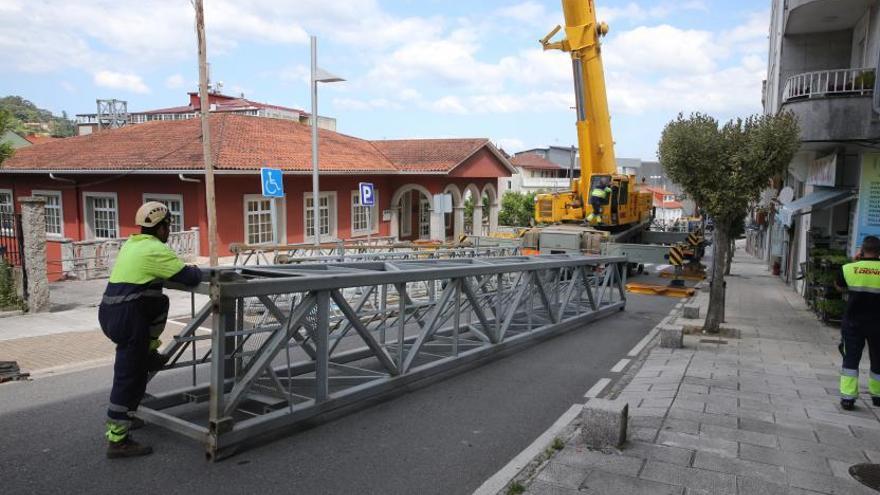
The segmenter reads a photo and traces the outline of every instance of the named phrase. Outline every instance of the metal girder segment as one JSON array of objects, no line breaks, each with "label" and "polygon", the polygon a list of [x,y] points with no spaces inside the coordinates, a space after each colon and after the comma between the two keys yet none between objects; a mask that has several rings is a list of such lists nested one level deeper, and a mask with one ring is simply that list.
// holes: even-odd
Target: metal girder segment
[{"label": "metal girder segment", "polygon": [[223,384],[227,378],[226,373],[226,337],[225,333],[235,322],[235,299],[223,298],[216,300],[212,296],[212,330],[211,353],[214,357],[211,361],[209,384],[209,422],[216,424],[223,420],[225,415],[224,402],[225,389]]},{"label": "metal girder segment", "polygon": [[408,390],[410,384],[417,383],[421,386],[467,368],[475,366],[482,361],[507,355],[527,346],[533,341],[542,341],[562,333],[578,328],[585,323],[615,313],[619,303],[559,324],[544,331],[519,335],[495,346],[482,346],[462,352],[458,357],[448,357],[422,365],[403,375],[367,383],[335,393],[324,403],[306,402],[294,406],[292,410],[282,409],[236,423],[231,430],[217,439],[217,448],[232,446],[254,437],[277,430],[301,421],[340,411],[346,411],[359,401],[391,393],[396,389]]},{"label": "metal girder segment", "polygon": [[408,352],[401,368],[401,373],[406,373],[425,342],[431,338],[440,316],[443,312],[449,300],[451,295],[455,290],[455,283],[449,283],[443,291],[438,301],[435,305],[416,340]]},{"label": "metal girder segment", "polygon": [[368,329],[364,327],[357,315],[356,310],[352,309],[342,295],[337,289],[329,293],[333,300],[349,321],[349,324],[353,327],[383,366],[388,370],[390,374],[395,375],[399,373],[398,367],[394,364],[384,348],[378,343]]},{"label": "metal girder segment", "polygon": [[[288,318],[268,296],[262,295],[257,296],[259,300],[276,319],[284,327],[284,323]],[[304,338],[298,333],[298,328],[294,328],[292,331],[292,337],[312,359],[315,359],[316,353],[314,347]],[[303,325],[308,331],[310,326],[303,321]]]},{"label": "metal girder segment", "polygon": [[611,276],[611,272],[608,268],[608,264],[605,267],[603,280],[598,288],[597,303],[600,307],[604,303],[605,299],[606,290],[609,285],[609,281]]},{"label": "metal girder segment", "polygon": [[545,307],[552,322],[557,324],[558,320],[557,315],[552,306],[552,304],[545,290],[543,282],[539,273],[535,273],[534,279],[538,294],[540,299],[542,303]]},{"label": "metal girder segment", "polygon": [[492,343],[498,343],[498,336],[491,333],[491,326],[482,307],[480,306],[478,298],[467,278],[462,278],[461,283],[462,289],[471,305],[471,309],[477,317],[483,328],[487,333]]},{"label": "metal girder segment", "polygon": [[[376,286],[370,286],[369,288],[358,301],[355,306],[354,311],[356,313],[360,312],[376,288]],[[331,355],[341,341],[347,334],[347,333],[352,327],[351,321],[349,321],[335,340],[329,351]]]},{"label": "metal girder segment", "polygon": [[528,272],[528,277],[524,282],[520,276],[521,283],[512,303],[508,306],[509,310],[501,328],[499,335],[499,341],[503,341],[504,337],[509,329],[518,310],[523,296],[528,289],[531,279],[533,275],[532,272]]},{"label": "metal girder segment", "polygon": [[328,343],[329,335],[329,291],[319,291],[316,295],[317,314],[316,333],[315,337],[316,345],[316,366],[315,368],[316,378],[315,401],[320,402],[327,400],[329,393],[329,347]]},{"label": "metal girder segment", "polygon": [[626,301],[626,291],[625,287],[627,280],[627,265],[623,264],[615,263],[619,270],[618,277],[618,282],[617,286],[620,297],[621,300]]},{"label": "metal girder segment", "polygon": [[580,270],[574,270],[571,275],[568,287],[562,301],[560,302],[560,306],[558,310],[557,321],[562,320],[564,313],[567,308],[575,289],[579,283]]},{"label": "metal girder segment", "polygon": [[598,309],[598,305],[593,291],[593,284],[590,278],[586,272],[586,267],[580,267],[579,270],[581,272],[582,278],[590,307],[594,311]]},{"label": "metal girder segment", "polygon": [[198,441],[204,442],[209,434],[209,429],[175,416],[146,407],[140,406],[135,415],[139,418],[152,425],[160,426]]},{"label": "metal girder segment", "polygon": [[281,349],[297,330],[302,320],[312,309],[316,302],[314,295],[308,295],[293,311],[287,325],[280,328],[273,333],[261,347],[261,353],[250,360],[244,370],[241,379],[234,387],[228,398],[228,403],[224,413],[229,416],[243,397],[250,384],[262,374],[265,367],[269,365]]}]

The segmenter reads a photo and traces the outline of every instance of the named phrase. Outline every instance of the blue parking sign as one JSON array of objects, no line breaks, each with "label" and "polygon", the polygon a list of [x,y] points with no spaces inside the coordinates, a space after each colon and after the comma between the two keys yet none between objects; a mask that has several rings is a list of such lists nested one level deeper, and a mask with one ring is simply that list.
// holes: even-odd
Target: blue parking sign
[{"label": "blue parking sign", "polygon": [[283,173],[281,169],[264,168],[260,168],[261,173],[262,195],[265,197],[280,198],[284,197],[283,184]]},{"label": "blue parking sign", "polygon": [[359,183],[360,199],[360,204],[363,206],[374,206],[375,204],[374,187],[372,183]]}]

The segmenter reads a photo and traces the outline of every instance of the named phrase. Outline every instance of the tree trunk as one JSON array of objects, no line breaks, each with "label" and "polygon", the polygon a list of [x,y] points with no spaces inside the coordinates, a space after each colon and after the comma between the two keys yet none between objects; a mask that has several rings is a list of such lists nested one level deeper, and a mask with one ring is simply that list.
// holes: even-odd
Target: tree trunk
[{"label": "tree trunk", "polygon": [[730,275],[731,271],[732,263],[734,257],[735,251],[735,240],[731,239],[728,250],[728,254],[726,257],[726,264],[725,268],[724,275]]},{"label": "tree trunk", "polygon": [[714,236],[715,253],[712,262],[712,274],[710,290],[710,300],[704,327],[705,333],[718,333],[724,316],[724,275],[730,244],[727,225],[721,225],[716,222]]}]

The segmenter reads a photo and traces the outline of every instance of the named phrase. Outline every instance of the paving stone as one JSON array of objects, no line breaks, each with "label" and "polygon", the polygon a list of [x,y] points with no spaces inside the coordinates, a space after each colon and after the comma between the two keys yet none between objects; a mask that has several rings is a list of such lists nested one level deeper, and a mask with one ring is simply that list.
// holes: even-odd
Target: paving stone
[{"label": "paving stone", "polygon": [[680,495],[684,492],[682,487],[638,478],[634,477],[599,471],[592,471],[581,487],[580,494],[601,495],[617,494],[636,495]]},{"label": "paving stone", "polygon": [[567,488],[578,489],[582,482],[586,479],[588,472],[582,467],[573,466],[555,461],[551,461],[543,468],[536,478],[537,480],[562,486]]},{"label": "paving stone", "polygon": [[628,435],[629,439],[636,441],[654,442],[660,430],[657,428],[631,427],[628,430]]},{"label": "paving stone", "polygon": [[739,425],[739,429],[773,435],[782,436],[804,440],[817,441],[812,429],[804,426],[793,426],[785,424],[771,422],[750,418],[740,418]]},{"label": "paving stone", "polygon": [[814,442],[805,441],[789,438],[780,438],[780,443],[782,450],[787,451],[804,454],[810,454],[845,461],[850,461],[854,463],[863,462],[867,461],[866,457],[857,449],[836,447],[828,444],[822,444],[818,445]]},{"label": "paving stone", "polygon": [[797,468],[821,473],[832,474],[826,458],[816,455],[797,453],[746,444],[741,444],[739,452],[739,458],[758,462],[766,464]]},{"label": "paving stone", "polygon": [[767,464],[741,459],[734,459],[704,452],[697,452],[693,462],[693,467],[714,471],[744,476],[749,476],[761,479],[768,482],[785,485],[786,481],[784,470],[781,466]]},{"label": "paving stone", "polygon": [[694,454],[693,450],[645,442],[628,442],[624,447],[622,453],[626,456],[630,456],[645,459],[659,460],[670,463],[685,466],[690,466],[692,458]]},{"label": "paving stone", "polygon": [[701,436],[716,438],[737,442],[746,443],[774,448],[777,447],[778,441],[776,435],[754,432],[746,430],[729,428],[712,425],[702,425],[700,432]]},{"label": "paving stone", "polygon": [[671,397],[669,398],[646,398],[640,403],[639,407],[667,408],[673,404],[674,399]]},{"label": "paving stone", "polygon": [[658,437],[658,443],[666,445],[712,453],[733,458],[737,457],[737,443],[722,439],[708,437],[701,435],[692,435],[665,431],[661,431]]},{"label": "paving stone", "polygon": [[845,478],[850,479],[851,477],[848,470],[852,465],[857,464],[852,462],[842,461],[834,459],[829,459],[829,464],[831,468],[832,472],[835,477]]},{"label": "paving stone", "polygon": [[673,485],[678,485],[698,490],[704,490],[717,495],[736,494],[736,479],[734,475],[727,474],[680,466],[657,461],[648,461],[640,474],[641,478]]},{"label": "paving stone", "polygon": [[577,468],[585,472],[589,470],[598,470],[616,473],[625,475],[636,476],[641,468],[644,461],[639,458],[613,453],[606,453],[590,450],[580,446],[576,448],[565,448],[552,459],[556,462]]},{"label": "paving stone", "polygon": [[703,401],[697,401],[677,398],[673,403],[672,401],[671,407],[675,409],[684,409],[696,412],[703,412],[707,404]]},{"label": "paving stone", "polygon": [[[786,474],[780,475],[781,484],[769,482],[765,480],[750,476],[737,476],[737,487],[739,495],[799,495],[807,493],[800,489],[790,487],[786,485]],[[815,492],[807,492],[811,495],[815,495]]]},{"label": "paving stone", "polygon": [[695,421],[671,418],[666,418],[661,425],[660,429],[664,431],[671,431],[695,435],[699,435],[700,423]]},{"label": "paving stone", "polygon": [[646,427],[659,428],[663,423],[663,418],[654,417],[650,416],[630,416],[629,421],[629,425],[635,427]]},{"label": "paving stone", "polygon": [[737,418],[733,416],[701,413],[683,409],[670,409],[667,416],[669,418],[690,420],[695,422],[736,428],[738,423]]},{"label": "paving stone", "polygon": [[792,486],[831,495],[876,495],[877,492],[852,479],[847,479],[821,474],[811,471],[807,471],[796,469],[786,468],[786,472],[788,476],[788,482]]},{"label": "paving stone", "polygon": [[536,481],[531,484],[525,493],[528,495],[575,495],[579,494],[578,490],[567,488],[541,481]]}]

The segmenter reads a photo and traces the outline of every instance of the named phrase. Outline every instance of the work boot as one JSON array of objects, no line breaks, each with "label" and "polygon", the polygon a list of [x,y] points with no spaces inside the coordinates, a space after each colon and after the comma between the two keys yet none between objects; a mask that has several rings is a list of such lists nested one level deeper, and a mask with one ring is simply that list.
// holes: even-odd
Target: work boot
[{"label": "work boot", "polygon": [[855,409],[855,399],[852,399],[842,398],[840,402],[840,404],[841,408],[845,410],[850,411]]},{"label": "work boot", "polygon": [[148,357],[148,361],[147,368],[149,372],[156,372],[161,370],[166,365],[171,356],[162,354],[157,351],[151,351]]},{"label": "work boot", "polygon": [[880,397],[872,396],[872,402],[873,406],[878,407],[880,407]]},{"label": "work boot", "polygon": [[129,431],[143,428],[146,424],[145,423],[142,419],[132,416],[130,419]]},{"label": "work boot", "polygon": [[129,434],[125,439],[119,442],[109,442],[106,453],[108,459],[135,457],[143,456],[151,454],[153,450],[151,446],[139,444]]}]

